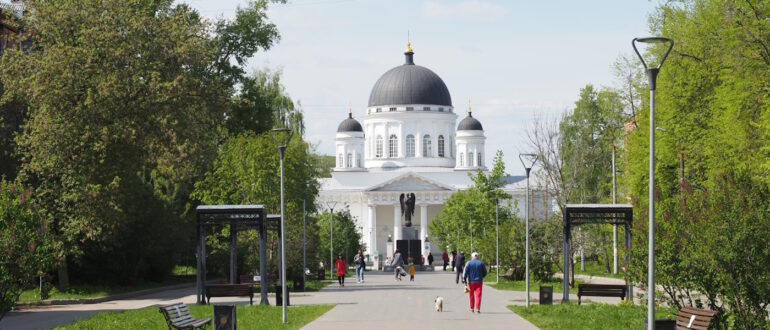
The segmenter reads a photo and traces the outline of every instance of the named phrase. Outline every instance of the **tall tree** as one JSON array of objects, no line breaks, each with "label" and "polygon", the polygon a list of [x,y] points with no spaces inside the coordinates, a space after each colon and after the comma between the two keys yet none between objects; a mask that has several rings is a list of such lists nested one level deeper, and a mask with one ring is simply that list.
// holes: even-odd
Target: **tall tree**
[{"label": "tall tree", "polygon": [[[58,255],[60,285],[67,286],[69,264],[85,279],[99,274],[99,279],[126,282],[160,278],[169,273],[185,235],[177,228],[187,228],[184,216],[192,185],[211,165],[222,136],[223,108],[227,109],[242,72],[236,69],[250,55],[269,46],[277,37],[275,26],[266,21],[264,1],[255,1],[238,11],[235,20],[220,20],[213,27],[186,4],[173,5],[173,1],[70,0],[60,1],[28,0],[26,4],[29,14],[24,18],[34,43],[32,51],[25,53],[11,52],[3,57],[2,82],[7,92],[29,103],[29,118],[18,140],[23,162],[21,176],[27,184],[35,187],[35,196],[44,216],[51,220],[55,239],[63,246]],[[103,272],[93,272],[98,266]]]}]

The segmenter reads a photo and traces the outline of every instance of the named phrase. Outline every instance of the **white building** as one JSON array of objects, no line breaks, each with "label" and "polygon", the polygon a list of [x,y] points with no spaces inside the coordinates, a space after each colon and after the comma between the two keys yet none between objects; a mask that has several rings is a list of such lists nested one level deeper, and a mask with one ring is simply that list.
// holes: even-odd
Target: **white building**
[{"label": "white building", "polygon": [[[463,118],[456,127],[458,115],[453,106],[449,90],[441,78],[430,69],[414,64],[414,53],[408,44],[405,54],[405,63],[386,72],[377,80],[371,92],[362,125],[350,111],[347,118],[340,123],[336,135],[336,165],[330,178],[321,180],[320,202],[335,202],[347,205],[362,231],[367,254],[380,261],[392,252],[392,246],[388,244],[389,235],[394,243],[407,233],[422,241],[421,246],[426,247],[425,237],[431,237],[427,225],[441,210],[445,202],[456,191],[469,188],[473,183],[468,174],[478,170],[487,171],[485,143],[485,132],[480,121],[474,117],[469,106],[467,112],[461,111]],[[520,216],[523,216],[526,192],[526,178],[522,175],[506,177],[505,191],[518,201]],[[415,193],[416,205],[411,230],[402,231],[403,225],[399,196],[403,193]],[[533,194],[531,216],[542,216],[545,206],[542,192]],[[436,260],[440,260],[443,248],[433,245],[429,247]]]}]

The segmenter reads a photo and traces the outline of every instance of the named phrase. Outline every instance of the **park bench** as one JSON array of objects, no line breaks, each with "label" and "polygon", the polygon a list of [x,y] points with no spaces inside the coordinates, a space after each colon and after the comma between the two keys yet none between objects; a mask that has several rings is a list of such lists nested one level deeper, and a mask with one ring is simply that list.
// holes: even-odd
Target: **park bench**
[{"label": "park bench", "polygon": [[625,299],[627,287],[624,285],[591,284],[590,284],[579,284],[578,287],[578,293],[577,293],[579,305],[581,304],[581,300],[582,296],[590,296],[613,297],[617,297],[621,298],[621,300]]},{"label": "park bench", "polygon": [[514,280],[514,268],[509,268],[505,274],[504,273],[503,277],[510,280]]},{"label": "park bench", "polygon": [[693,307],[682,307],[679,312],[676,321],[677,329],[685,329],[708,330],[714,317],[716,316],[717,312],[709,310],[695,308]]},{"label": "park bench", "polygon": [[177,329],[195,329],[204,328],[212,322],[210,318],[199,320],[193,318],[187,306],[182,303],[176,303],[159,307],[160,311],[163,315],[170,330]]},{"label": "park bench", "polygon": [[209,304],[210,304],[210,297],[239,297],[248,296],[250,299],[250,304],[254,305],[253,304],[253,300],[254,292],[252,284],[215,284],[211,285],[206,285],[205,292],[206,297]]}]

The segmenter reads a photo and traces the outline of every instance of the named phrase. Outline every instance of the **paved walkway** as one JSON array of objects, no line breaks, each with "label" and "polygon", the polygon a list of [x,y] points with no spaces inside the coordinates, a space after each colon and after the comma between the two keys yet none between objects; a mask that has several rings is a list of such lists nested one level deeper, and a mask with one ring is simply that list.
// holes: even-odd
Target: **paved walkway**
[{"label": "paved walkway", "polygon": [[[339,287],[333,283],[319,294],[291,299],[292,304],[338,304],[333,309],[305,327],[304,329],[341,329],[350,328],[373,329],[411,329],[415,328],[438,329],[471,329],[475,328],[492,329],[538,329],[505,307],[511,304],[504,293],[488,286],[483,287],[482,314],[470,313],[468,297],[463,291],[462,285],[455,284],[453,274],[440,272],[418,272],[413,283],[407,278],[399,283],[395,281],[392,274],[379,272],[366,272],[366,283],[356,284],[355,279],[348,278],[345,287]],[[434,300],[436,296],[444,297],[444,313],[437,313],[434,308]]]},{"label": "paved walkway", "polygon": [[[462,286],[454,283],[454,274],[440,272],[418,272],[414,282],[409,282],[408,277],[399,283],[394,280],[392,274],[379,272],[366,272],[366,283],[356,284],[354,278],[348,278],[345,287],[339,287],[334,283],[320,292],[290,294],[291,305],[333,304],[337,306],[304,328],[308,329],[338,329],[348,327],[366,329],[400,329],[421,327],[432,329],[466,329],[477,327],[488,329],[538,329],[508,309],[504,306],[523,303],[524,293],[501,291],[485,286],[483,290],[482,314],[469,313],[468,296],[463,293]],[[127,299],[91,304],[42,306],[8,313],[0,322],[0,329],[42,329],[68,324],[100,312],[128,310],[178,302],[195,303],[194,287],[170,290]],[[248,298],[213,298],[211,303],[227,303],[248,304]],[[435,296],[444,296],[444,313],[438,313],[433,309]],[[272,294],[269,302],[275,303]]]}]

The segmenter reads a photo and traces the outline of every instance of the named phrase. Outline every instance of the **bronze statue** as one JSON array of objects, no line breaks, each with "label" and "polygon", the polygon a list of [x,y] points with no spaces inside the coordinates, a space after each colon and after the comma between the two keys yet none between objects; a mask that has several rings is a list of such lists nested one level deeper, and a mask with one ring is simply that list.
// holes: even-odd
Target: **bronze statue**
[{"label": "bronze statue", "polygon": [[411,227],[412,225],[411,220],[414,213],[416,197],[414,193],[410,193],[404,194],[402,193],[399,198],[401,207],[401,212],[405,219],[405,227]]}]

